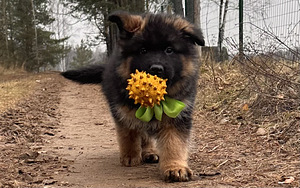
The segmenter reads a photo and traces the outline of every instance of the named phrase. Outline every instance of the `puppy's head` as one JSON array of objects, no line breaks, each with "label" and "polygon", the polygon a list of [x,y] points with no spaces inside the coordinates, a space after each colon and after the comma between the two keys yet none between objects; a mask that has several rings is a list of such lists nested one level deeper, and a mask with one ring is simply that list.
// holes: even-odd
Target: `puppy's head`
[{"label": "puppy's head", "polygon": [[195,63],[196,45],[204,46],[204,41],[201,30],[197,28],[192,24],[178,16],[167,15],[163,14],[158,14],[132,15],[126,12],[114,12],[109,16],[109,20],[117,24],[119,31],[119,44],[123,61],[119,69],[119,73],[125,78],[128,78],[130,73],[135,72],[135,70],[144,71],[157,76],[168,79],[168,85],[171,85],[175,83],[183,77],[193,74],[194,68],[196,67]]}]

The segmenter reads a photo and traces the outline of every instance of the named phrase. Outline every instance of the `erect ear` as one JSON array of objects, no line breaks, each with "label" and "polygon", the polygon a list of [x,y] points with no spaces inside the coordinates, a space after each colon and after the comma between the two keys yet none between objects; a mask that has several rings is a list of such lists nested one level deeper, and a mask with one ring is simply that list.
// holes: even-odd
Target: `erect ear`
[{"label": "erect ear", "polygon": [[122,11],[116,11],[109,15],[108,20],[114,23],[116,23],[120,32],[120,38],[131,38],[135,32],[136,32],[141,29],[142,21],[143,20],[141,16],[137,15],[132,15],[126,12]]},{"label": "erect ear", "polygon": [[184,37],[188,39],[192,42],[201,46],[204,46],[205,44],[205,42],[203,36],[202,31],[194,26],[191,26],[183,29],[182,30]]}]

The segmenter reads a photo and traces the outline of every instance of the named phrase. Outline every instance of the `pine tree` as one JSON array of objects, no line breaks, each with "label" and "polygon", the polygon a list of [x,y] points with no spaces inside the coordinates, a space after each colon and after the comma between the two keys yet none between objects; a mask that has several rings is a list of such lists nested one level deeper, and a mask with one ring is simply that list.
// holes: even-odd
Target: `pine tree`
[{"label": "pine tree", "polygon": [[29,71],[39,71],[41,67],[45,67],[58,63],[55,58],[60,54],[65,53],[65,49],[61,47],[60,43],[66,39],[53,40],[52,35],[54,34],[46,30],[46,26],[52,23],[54,19],[50,17],[49,10],[49,0],[0,0],[0,4],[3,6],[0,11],[3,25],[0,27],[1,29],[0,41],[3,45],[0,45],[0,54],[3,54],[4,63],[0,61],[0,63],[8,67],[21,67]]},{"label": "pine tree", "polygon": [[75,50],[75,56],[73,57],[73,61],[71,63],[72,68],[78,68],[91,64],[92,60],[93,53],[91,49],[85,44],[83,40],[81,40],[81,44],[76,47]]}]

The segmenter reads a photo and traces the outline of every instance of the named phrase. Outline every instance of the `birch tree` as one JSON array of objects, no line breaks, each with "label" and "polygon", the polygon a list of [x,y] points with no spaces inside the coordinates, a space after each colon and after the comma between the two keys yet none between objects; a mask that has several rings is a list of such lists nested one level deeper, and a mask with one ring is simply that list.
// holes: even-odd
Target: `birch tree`
[{"label": "birch tree", "polygon": [[226,17],[228,10],[228,8],[229,0],[220,0],[219,11],[219,26],[218,43],[218,50],[220,54],[220,59],[221,61],[222,51],[222,46],[224,38],[225,27],[226,21]]}]

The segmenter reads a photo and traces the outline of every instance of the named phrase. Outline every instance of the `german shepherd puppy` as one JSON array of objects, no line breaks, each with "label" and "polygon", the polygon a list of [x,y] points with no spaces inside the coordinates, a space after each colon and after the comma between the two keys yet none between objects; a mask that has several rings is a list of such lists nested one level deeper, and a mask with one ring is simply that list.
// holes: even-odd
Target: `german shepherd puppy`
[{"label": "german shepherd puppy", "polygon": [[[155,14],[133,15],[126,12],[114,12],[109,16],[109,20],[117,25],[119,30],[119,40],[116,48],[106,64],[89,67],[78,70],[71,70],[61,74],[66,78],[84,84],[92,83],[95,84],[101,83],[103,91],[108,101],[112,115],[115,121],[120,151],[120,161],[123,166],[135,166],[139,165],[143,162],[150,163],[159,163],[159,169],[166,182],[189,181],[193,175],[188,165],[188,147],[190,131],[192,126],[192,114],[197,85],[198,71],[200,65],[197,45],[204,46],[204,41],[201,30],[197,28],[192,24],[178,16],[161,14]],[[141,104],[134,104],[134,100],[129,98],[129,94],[126,89],[131,73],[135,73],[136,69],[140,71],[144,71],[162,78],[167,79],[167,96],[184,102],[186,106],[177,118],[170,118],[164,114],[161,122],[153,118],[149,123],[143,122],[135,117],[135,113]]]}]

